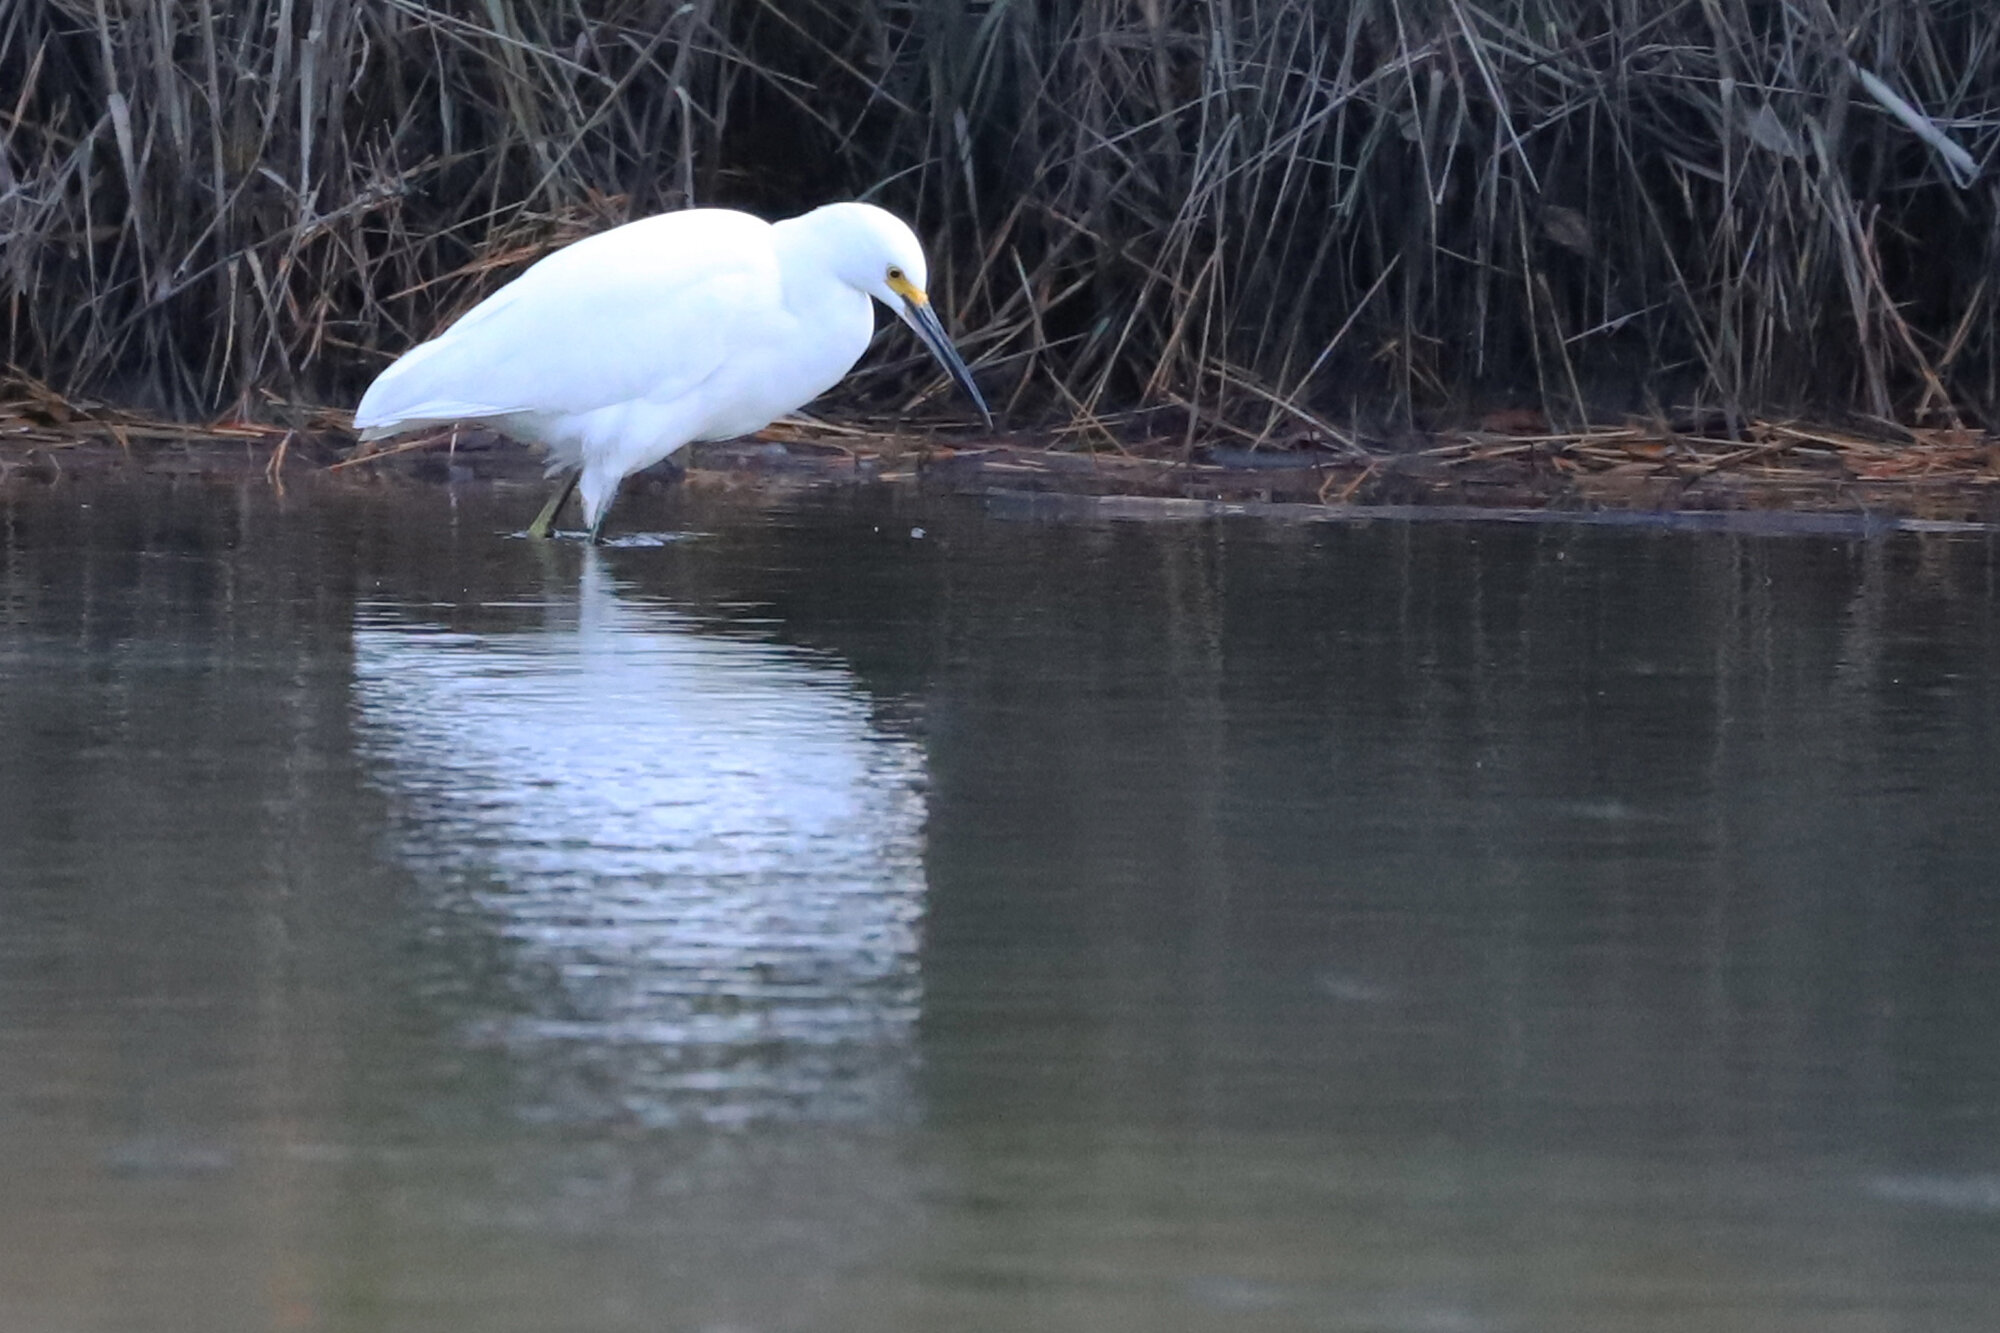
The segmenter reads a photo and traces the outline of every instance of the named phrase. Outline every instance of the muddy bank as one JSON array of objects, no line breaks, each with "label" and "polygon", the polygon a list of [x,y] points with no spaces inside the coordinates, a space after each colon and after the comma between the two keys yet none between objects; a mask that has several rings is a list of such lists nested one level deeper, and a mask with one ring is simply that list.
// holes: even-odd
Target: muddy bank
[{"label": "muddy bank", "polygon": [[[1396,442],[1256,448],[1227,444],[1142,443],[1091,448],[1020,438],[917,437],[822,425],[780,425],[752,439],[693,446],[675,462],[627,480],[628,495],[670,485],[785,492],[842,487],[919,487],[936,492],[999,497],[1024,513],[1171,518],[1276,506],[1289,517],[1409,517],[1421,512],[1541,519],[1658,515],[1785,514],[1917,526],[2000,525],[2000,439],[1966,430],[1915,432],[1900,442],[1786,423],[1757,423],[1730,440],[1627,428],[1567,434],[1477,428]],[[232,425],[196,429],[132,419],[56,422],[0,407],[0,486],[60,483],[64,478],[161,475],[290,487],[491,483],[540,490],[542,467],[532,451],[487,431],[462,430],[362,454],[339,428]],[[1804,531],[1828,525],[1815,518],[1790,525]]]}]

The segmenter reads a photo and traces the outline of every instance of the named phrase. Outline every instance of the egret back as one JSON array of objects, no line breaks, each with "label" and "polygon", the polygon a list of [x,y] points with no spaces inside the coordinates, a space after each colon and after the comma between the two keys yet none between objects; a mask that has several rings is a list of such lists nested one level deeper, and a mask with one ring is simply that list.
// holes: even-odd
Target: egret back
[{"label": "egret back", "polygon": [[368,439],[450,421],[505,418],[511,431],[545,443],[564,419],[632,402],[670,402],[708,378],[729,355],[743,311],[776,307],[782,286],[768,237],[769,224],[744,213],[706,209],[659,215],[614,228],[554,252],[475,307],[439,336],[412,349],[376,378],[355,413],[355,424]]}]

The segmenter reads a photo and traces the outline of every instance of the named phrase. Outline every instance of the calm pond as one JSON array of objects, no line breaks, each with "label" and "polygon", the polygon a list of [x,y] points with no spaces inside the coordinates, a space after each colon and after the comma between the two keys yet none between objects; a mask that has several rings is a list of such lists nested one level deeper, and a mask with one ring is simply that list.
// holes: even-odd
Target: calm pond
[{"label": "calm pond", "polygon": [[0,1327],[29,1333],[442,1330],[1327,1330],[1375,1333],[1990,1330],[2000,1302],[2000,541],[1985,536],[1769,537],[1472,524],[1069,523],[1000,518],[970,500],[755,501],[684,492],[632,502],[618,520],[686,536],[596,550],[510,538],[538,501],[525,489],[225,487],[170,484],[21,486],[0,494]]}]

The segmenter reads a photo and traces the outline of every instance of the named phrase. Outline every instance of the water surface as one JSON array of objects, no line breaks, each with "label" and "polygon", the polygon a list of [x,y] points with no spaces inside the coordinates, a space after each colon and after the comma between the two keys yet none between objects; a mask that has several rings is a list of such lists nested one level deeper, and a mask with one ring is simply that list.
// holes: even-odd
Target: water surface
[{"label": "water surface", "polygon": [[1976,534],[1858,540],[1397,522],[1332,526],[1007,521],[968,503],[641,497],[624,521],[675,539],[600,551],[509,538],[535,500],[514,490],[268,491],[179,485],[19,488],[0,503],[0,1326],[33,1330],[1411,1330],[1974,1330],[2000,1308],[2000,690],[2000,548]]}]

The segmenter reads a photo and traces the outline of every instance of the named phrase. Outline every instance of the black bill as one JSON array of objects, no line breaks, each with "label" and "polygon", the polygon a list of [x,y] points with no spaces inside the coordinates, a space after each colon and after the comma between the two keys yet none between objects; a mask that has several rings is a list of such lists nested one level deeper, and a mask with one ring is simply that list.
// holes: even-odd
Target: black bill
[{"label": "black bill", "polygon": [[958,353],[929,303],[904,299],[900,312],[903,318],[934,356],[972,399],[988,429],[993,427],[992,416],[968,368]]}]

